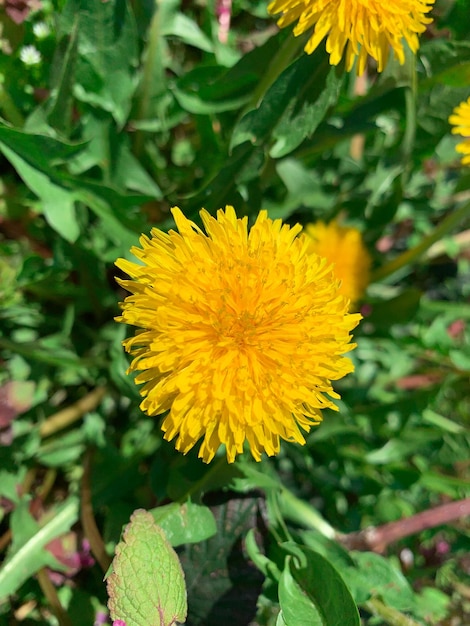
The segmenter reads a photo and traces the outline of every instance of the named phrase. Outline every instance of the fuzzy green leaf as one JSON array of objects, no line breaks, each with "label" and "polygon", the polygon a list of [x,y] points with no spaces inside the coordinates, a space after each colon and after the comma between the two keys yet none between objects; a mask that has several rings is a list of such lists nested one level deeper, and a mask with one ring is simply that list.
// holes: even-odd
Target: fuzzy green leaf
[{"label": "fuzzy green leaf", "polygon": [[112,571],[107,580],[109,599],[108,605],[113,620],[123,620],[127,626],[171,626],[186,619],[187,609],[186,592],[183,572],[177,556],[168,541],[163,531],[155,522],[151,514],[143,510],[138,510],[133,513],[130,522],[124,530],[123,541],[118,544],[112,566]]}]

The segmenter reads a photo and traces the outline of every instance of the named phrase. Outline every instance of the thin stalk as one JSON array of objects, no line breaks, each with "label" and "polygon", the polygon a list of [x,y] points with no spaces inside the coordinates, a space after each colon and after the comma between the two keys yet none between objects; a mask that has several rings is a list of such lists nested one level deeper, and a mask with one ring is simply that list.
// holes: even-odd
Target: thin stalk
[{"label": "thin stalk", "polygon": [[316,530],[329,539],[337,539],[337,531],[310,505],[296,496],[286,488],[282,488],[279,498],[279,502],[282,513],[288,519],[309,528]]},{"label": "thin stalk", "polygon": [[399,611],[398,610],[384,604],[383,602],[376,598],[373,598],[363,605],[370,613],[381,618],[390,626],[422,626],[422,625]]},{"label": "thin stalk", "polygon": [[59,626],[73,626],[72,621],[62,606],[59,599],[55,588],[50,579],[46,568],[41,568],[37,574],[37,579],[43,593],[51,607],[51,608],[59,623]]},{"label": "thin stalk", "polygon": [[[137,120],[147,119],[149,115],[149,110],[152,91],[158,82],[162,87],[165,81],[165,77],[161,60],[163,52],[161,44],[162,36],[161,32],[162,24],[163,0],[155,0],[155,10],[149,28],[149,38],[143,68],[143,75],[140,93],[140,100],[136,117]],[[138,158],[142,153],[145,135],[145,131],[137,131],[135,135],[134,146],[134,153]],[[156,70],[160,67],[159,75],[156,77]]]},{"label": "thin stalk", "polygon": [[409,161],[413,151],[416,136],[417,122],[417,113],[416,109],[417,93],[416,54],[408,54],[407,57],[406,67],[409,68],[409,75],[410,83],[405,89],[405,129],[402,142],[402,157],[405,167],[404,171],[406,172]]},{"label": "thin stalk", "polygon": [[417,261],[434,243],[438,241],[446,235],[464,219],[470,215],[470,201],[457,209],[449,213],[435,229],[428,235],[415,247],[401,254],[395,259],[379,268],[372,274],[371,282],[377,282],[393,274],[399,270]]},{"label": "thin stalk", "polygon": [[48,437],[59,431],[64,429],[80,419],[86,413],[96,408],[104,396],[106,391],[104,387],[97,387],[91,392],[72,405],[52,415],[43,422],[40,427],[40,434],[42,438]]},{"label": "thin stalk", "polygon": [[91,551],[96,560],[99,564],[103,572],[106,573],[112,561],[111,557],[107,554],[104,542],[96,523],[93,510],[91,492],[91,471],[92,451],[88,450],[85,455],[84,466],[81,487],[81,521],[85,536],[89,542]]},{"label": "thin stalk", "polygon": [[452,522],[470,515],[470,497],[460,500],[447,503],[421,512],[409,517],[405,518],[376,527],[366,528],[365,530],[341,536],[340,541],[347,549],[372,551],[382,553],[391,544],[411,535],[419,533],[426,529],[432,528]]}]

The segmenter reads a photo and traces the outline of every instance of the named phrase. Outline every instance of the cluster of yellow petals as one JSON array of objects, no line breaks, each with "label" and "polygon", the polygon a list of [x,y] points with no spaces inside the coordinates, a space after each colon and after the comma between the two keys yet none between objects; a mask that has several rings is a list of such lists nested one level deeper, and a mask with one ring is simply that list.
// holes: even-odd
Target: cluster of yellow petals
[{"label": "cluster of yellow petals", "polygon": [[361,299],[370,281],[371,257],[363,242],[361,232],[356,228],[341,225],[334,220],[327,224],[321,221],[307,225],[304,231],[310,240],[310,251],[326,258],[328,262],[333,264],[335,276],[341,281],[340,293],[350,300],[353,305]]},{"label": "cluster of yellow petals", "polygon": [[297,36],[314,29],[305,47],[305,51],[310,54],[316,49],[322,40],[326,37],[326,49],[330,56],[330,64],[337,65],[345,55],[347,72],[352,69],[355,59],[358,58],[357,71],[359,75],[363,73],[369,56],[376,60],[379,73],[386,67],[391,47],[398,61],[403,65],[405,57],[403,42],[406,41],[410,49],[415,53],[420,45],[418,37],[432,20],[426,14],[431,10],[434,0],[273,0],[268,7],[269,13],[281,15],[278,23],[281,28],[297,22],[293,32]]},{"label": "cluster of yellow petals", "polygon": [[228,462],[232,462],[247,442],[255,459],[260,460],[262,452],[273,455],[279,451],[281,439],[304,444],[304,432],[321,421],[321,409],[335,407],[332,398],[339,398],[330,384],[353,370],[351,360],[342,355],[353,348],[350,333],[360,320],[360,315],[348,313],[349,301],[338,293],[339,283],[326,260],[308,251],[309,241],[298,225],[290,227],[268,217],[262,210],[250,230],[247,217],[239,219],[231,206],[214,216],[203,210],[200,215],[206,232],[187,219],[178,208],[171,209],[178,229],[166,233],[153,228],[150,238],[142,235],[139,246],[130,250],[141,263],[120,259],[115,264],[132,278],[118,282],[131,293],[122,304],[122,315],[116,320],[139,327],[135,335],[124,342],[126,350],[134,356],[129,371],[137,371],[136,383],[143,384],[141,409],[152,416],[168,412],[162,423],[165,440],[176,440],[176,448],[185,454],[202,438],[199,455],[205,462],[210,462],[221,444],[225,445]]},{"label": "cluster of yellow petals", "polygon": [[462,164],[466,165],[470,165],[470,97],[466,101],[462,102],[454,109],[453,113],[449,118],[449,123],[453,125],[452,133],[460,135],[465,139],[460,143],[456,145],[456,151],[464,155],[461,160]]}]

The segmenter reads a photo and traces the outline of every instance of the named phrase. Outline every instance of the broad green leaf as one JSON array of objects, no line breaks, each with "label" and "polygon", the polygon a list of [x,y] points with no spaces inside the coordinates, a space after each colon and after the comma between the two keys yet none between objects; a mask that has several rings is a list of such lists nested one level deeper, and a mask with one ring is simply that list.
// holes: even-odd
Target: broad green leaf
[{"label": "broad green leaf", "polygon": [[187,543],[195,543],[207,539],[216,533],[216,524],[213,515],[208,507],[190,502],[184,504],[172,503],[158,507],[149,511],[158,525],[164,530],[168,540],[173,547]]},{"label": "broad green leaf", "polygon": [[427,433],[423,431],[417,432],[417,429],[413,429],[405,440],[405,434],[403,433],[401,438],[395,438],[391,439],[380,448],[372,451],[365,456],[365,461],[374,465],[382,465],[395,462],[400,461],[423,449],[423,446],[442,438],[442,434],[438,431],[429,429]]},{"label": "broad green leaf", "polygon": [[[287,590],[291,592],[282,599],[280,590],[280,600],[284,618],[288,626],[297,626],[311,624],[317,626],[360,626],[360,620],[358,610],[350,592],[342,577],[327,559],[309,548],[292,543],[287,543],[282,546],[294,555],[286,560],[286,567],[283,573],[284,581],[283,593]],[[300,613],[304,621],[295,621],[296,607],[300,607],[304,613]],[[297,592],[297,588],[303,596],[303,601]],[[289,574],[284,574],[287,569]]]},{"label": "broad green leaf", "polygon": [[17,469],[17,473],[10,472],[4,469],[0,470],[0,495],[10,500],[15,503],[20,503],[19,488],[27,471],[25,466]]},{"label": "broad green leaf", "polygon": [[72,243],[76,241],[80,233],[75,208],[75,197],[73,193],[55,184],[42,172],[37,170],[8,148],[0,143],[0,149],[12,164],[25,183],[41,200],[40,207],[49,225],[68,241]]},{"label": "broad green leaf", "polygon": [[[218,65],[198,67],[182,76],[175,84],[172,90],[181,107],[194,114],[208,114],[218,112],[234,110],[247,102],[279,48],[279,41],[287,35],[282,32],[267,40],[263,45],[257,46],[244,56],[231,68],[227,69]],[[244,142],[240,140],[232,145]]]},{"label": "broad green leaf", "polygon": [[337,199],[336,195],[329,190],[328,193],[323,188],[323,183],[319,174],[314,170],[304,167],[300,161],[292,158],[285,158],[276,163],[276,171],[286,187],[288,193],[281,203],[278,198],[273,202],[265,199],[262,207],[267,209],[270,217],[274,219],[280,218],[284,220],[288,217],[301,206],[308,207],[317,210],[321,210],[322,214],[326,213],[333,208]]},{"label": "broad green leaf", "polygon": [[420,590],[416,597],[416,606],[415,613],[420,617],[428,624],[435,624],[442,623],[448,615],[451,602],[451,598],[440,590],[436,588],[429,587],[425,587]]},{"label": "broad green leaf", "polygon": [[250,111],[240,120],[234,130],[231,143],[232,147],[247,141],[259,146],[273,139],[277,141],[270,150],[272,158],[278,158],[286,155],[300,145],[304,139],[311,136],[325,116],[330,106],[336,103],[342,81],[342,77],[337,68],[331,68],[325,53],[320,50],[312,55],[303,55],[283,72],[266,93],[258,108]]},{"label": "broad green leaf", "polygon": [[57,508],[53,516],[41,527],[29,514],[29,501],[25,499],[19,503],[12,514],[11,527],[13,535],[13,541],[11,550],[0,571],[0,600],[12,594],[29,578],[35,574],[41,568],[47,566],[60,570],[62,567],[45,547],[51,540],[68,531],[78,518],[78,501],[76,497],[71,497]]},{"label": "broad green leaf", "polygon": [[178,557],[169,543],[162,529],[157,525],[149,512],[137,509],[131,517],[131,521],[125,528],[122,541],[118,544],[112,566],[112,571],[107,580],[109,599],[108,605],[112,619],[125,621],[126,626],[171,626],[186,620],[187,609],[186,592],[183,573]]},{"label": "broad green leaf", "polygon": [[380,598],[387,604],[399,610],[409,610],[414,607],[415,599],[414,594],[408,582],[400,571],[385,558],[372,552],[355,552],[350,554],[357,565],[342,572],[358,602],[365,602],[368,598],[376,596]]},{"label": "broad green leaf", "polygon": [[197,67],[182,77],[173,88],[173,92],[178,102],[182,108],[193,114],[209,114],[237,109],[247,101],[257,81],[257,76],[253,73],[234,77],[229,74],[234,71],[218,66]]},{"label": "broad green leaf", "polygon": [[126,0],[110,0],[106,2],[95,2],[95,0],[68,0],[62,12],[60,20],[60,33],[71,34],[78,20],[78,56],[74,91],[74,95],[80,100],[108,111],[120,126],[124,125],[130,110],[132,98],[137,82],[136,68],[138,61],[137,34],[133,15]]},{"label": "broad green leaf", "polygon": [[174,36],[180,39],[184,42],[206,52],[213,52],[213,46],[210,40],[199,27],[196,22],[180,12],[176,12],[167,20],[162,25],[162,35],[167,36]]},{"label": "broad green leaf", "polygon": [[367,322],[371,324],[377,329],[386,330],[388,331],[392,324],[403,324],[411,321],[415,315],[419,308],[420,300],[422,295],[421,291],[415,288],[411,288],[405,290],[396,297],[385,299],[379,302],[373,304],[372,310],[371,314],[367,317]]},{"label": "broad green leaf", "polygon": [[213,178],[190,199],[189,210],[185,212],[189,219],[197,218],[201,205],[211,212],[225,206],[229,202],[237,208],[237,214],[241,214],[243,210],[243,201],[237,189],[238,184],[257,177],[265,161],[265,156],[262,150],[254,148],[249,142],[237,146],[226,160],[223,166],[215,172]]},{"label": "broad green leaf", "polygon": [[187,545],[180,555],[182,565],[186,575],[188,591],[188,621],[193,626],[206,626],[210,624],[249,624],[256,614],[256,606],[263,580],[263,576],[248,559],[243,548],[243,539],[249,529],[256,526],[261,499],[256,496],[233,497],[229,492],[218,499],[223,501],[211,507],[217,524],[217,533],[206,541]]},{"label": "broad green leaf", "polygon": [[466,87],[468,84],[468,64],[470,61],[470,45],[468,41],[454,41],[441,38],[434,38],[423,42],[420,48],[420,56],[425,59],[427,72],[427,77],[419,81],[418,86],[420,92],[424,91],[436,84],[445,84],[454,87]]},{"label": "broad green leaf", "polygon": [[46,105],[48,110],[47,119],[50,125],[61,132],[68,135],[71,123],[73,102],[73,88],[77,58],[78,42],[78,31],[79,17],[77,14],[69,37],[63,39],[58,45],[52,67],[52,92],[50,100]]},{"label": "broad green leaf", "polygon": [[282,614],[282,618],[286,626],[324,626],[324,622],[320,613],[317,609],[315,603],[296,581],[293,576],[290,570],[290,564],[292,557],[288,557],[286,563],[286,567],[283,571],[279,583],[279,600]]},{"label": "broad green leaf", "polygon": [[48,166],[57,164],[66,161],[84,149],[85,144],[81,143],[74,144],[63,141],[41,134],[36,134],[15,129],[0,123],[0,142],[9,148],[35,168],[41,170]]}]

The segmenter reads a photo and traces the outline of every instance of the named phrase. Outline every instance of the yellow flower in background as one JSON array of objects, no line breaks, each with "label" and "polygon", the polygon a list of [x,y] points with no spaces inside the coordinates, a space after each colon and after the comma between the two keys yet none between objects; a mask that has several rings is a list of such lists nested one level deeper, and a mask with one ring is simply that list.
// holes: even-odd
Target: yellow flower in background
[{"label": "yellow flower in background", "polygon": [[128,371],[139,371],[135,383],[143,383],[141,409],[152,416],[168,412],[162,423],[165,440],[176,439],[176,448],[185,454],[203,437],[198,456],[210,463],[221,443],[225,445],[228,462],[233,462],[247,440],[254,459],[259,460],[263,451],[270,455],[278,453],[281,439],[305,444],[303,433],[322,420],[321,409],[335,407],[332,398],[337,398],[330,381],[339,379],[353,370],[352,362],[342,355],[353,348],[350,333],[362,316],[348,313],[348,301],[338,294],[338,283],[325,260],[308,252],[309,242],[298,225],[290,227],[267,217],[266,211],[261,211],[250,231],[246,217],[239,219],[231,206],[213,216],[203,209],[200,214],[206,232],[187,219],[177,207],[172,210],[178,230],[165,233],[153,228],[150,238],[144,235],[131,251],[142,264],[120,259],[115,264],[132,278],[118,282],[131,293],[122,304],[122,315],[116,320],[139,327],[135,335],[123,343],[134,358]]},{"label": "yellow flower in background", "polygon": [[340,293],[351,301],[352,306],[361,299],[370,280],[371,257],[363,242],[360,231],[352,227],[341,226],[335,220],[326,225],[322,220],[306,226],[304,231],[310,240],[310,251],[326,258],[328,262],[333,264],[335,276],[341,281]]},{"label": "yellow flower in background", "polygon": [[419,46],[418,36],[432,20],[425,15],[431,10],[434,0],[273,0],[268,7],[269,13],[281,15],[277,25],[284,27],[297,22],[293,32],[297,36],[314,29],[305,47],[305,51],[310,55],[326,36],[326,49],[330,56],[330,65],[336,65],[346,56],[346,68],[349,72],[358,57],[357,73],[362,75],[369,55],[377,61],[379,73],[385,68],[391,47],[396,57],[402,65],[405,58],[403,43],[404,39],[415,54]]},{"label": "yellow flower in background", "polygon": [[453,113],[449,118],[449,123],[455,126],[452,130],[452,133],[461,135],[465,140],[456,145],[456,151],[464,155],[461,160],[462,164],[466,165],[470,164],[470,96],[467,100],[461,103],[454,109]]}]

